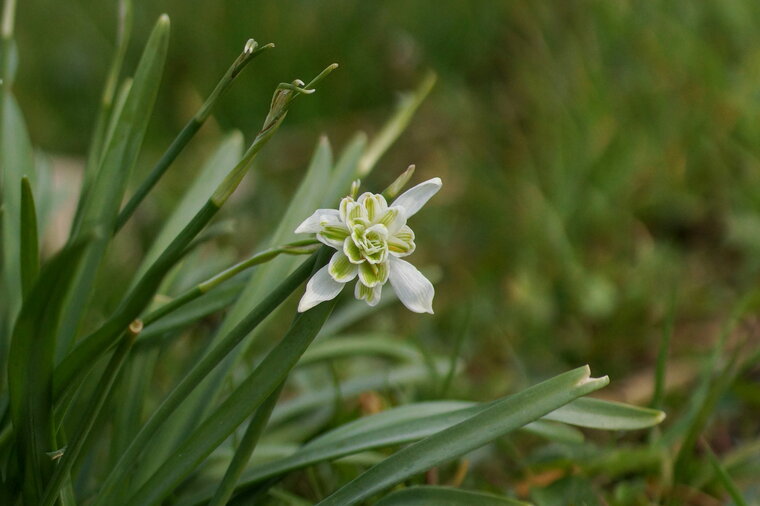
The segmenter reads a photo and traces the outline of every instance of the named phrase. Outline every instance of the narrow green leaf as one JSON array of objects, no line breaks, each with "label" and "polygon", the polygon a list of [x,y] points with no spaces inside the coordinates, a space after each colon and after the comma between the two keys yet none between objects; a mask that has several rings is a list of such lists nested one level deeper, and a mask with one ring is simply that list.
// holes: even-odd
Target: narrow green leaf
[{"label": "narrow green leaf", "polygon": [[[322,137],[317,145],[306,173],[275,230],[268,241],[269,247],[299,239],[293,232],[299,223],[313,212],[320,204],[327,190],[326,186],[329,181],[333,161],[332,150],[326,137]],[[269,287],[273,286],[288,275],[298,264],[298,258],[279,258],[258,269],[249,279],[248,283],[226,316],[213,342],[221,342],[233,330],[250,308],[258,304],[268,296]],[[214,371],[201,387],[187,402],[182,410],[167,429],[166,441],[173,437],[188,433],[204,418],[209,406],[213,404],[209,399],[214,399],[218,395],[227,376],[240,356],[246,354],[259,338],[257,333],[248,340],[226,360],[223,366]],[[159,450],[153,455],[160,458],[164,457]]]},{"label": "narrow green leaf", "polygon": [[24,302],[15,326],[9,354],[8,373],[11,417],[16,438],[19,465],[23,475],[23,491],[26,504],[38,504],[43,488],[52,469],[52,463],[45,453],[56,449],[53,413],[52,382],[56,333],[62,313],[63,301],[86,246],[85,241],[77,241],[60,252],[43,269]]},{"label": "narrow green leaf", "polygon": [[272,424],[279,423],[314,409],[329,409],[335,401],[336,395],[346,398],[358,395],[363,392],[373,390],[384,390],[414,385],[424,385],[433,383],[436,377],[446,372],[448,365],[448,359],[434,359],[429,363],[416,363],[406,364],[387,370],[381,370],[367,374],[360,375],[341,381],[339,392],[333,385],[323,388],[307,391],[293,398],[279,403],[272,416]]},{"label": "narrow green leaf", "polygon": [[435,73],[429,72],[413,92],[403,95],[398,104],[394,114],[368,146],[364,154],[359,162],[358,177],[364,178],[368,175],[380,158],[407,127],[417,109],[431,91],[437,79]]},{"label": "narrow green leaf", "polygon": [[[55,398],[59,399],[66,390],[86,373],[95,361],[113,345],[116,338],[128,324],[144,310],[152,299],[164,277],[187,252],[187,248],[217,213],[240,183],[260,151],[280,126],[293,99],[306,91],[283,90],[281,84],[276,90],[270,111],[261,130],[241,159],[218,186],[212,195],[190,221],[178,234],[128,293],[109,320],[86,338],[62,361],[55,374]],[[334,69],[338,65],[331,65],[309,84],[314,84]]]},{"label": "narrow green leaf", "polygon": [[634,430],[652,427],[662,422],[666,415],[662,411],[619,403],[590,398],[583,398],[572,402],[546,415],[546,419],[583,427],[605,430]]},{"label": "narrow green leaf", "polygon": [[251,60],[267,49],[274,47],[271,43],[257,49],[256,42],[251,39],[246,44],[242,52],[231,65],[201,107],[180,132],[121,211],[116,221],[115,231],[119,230],[131,216],[139,205],[158,182],[178,156],[204,124],[218,100],[231,85],[234,80]]},{"label": "narrow green leaf", "polygon": [[[2,217],[2,271],[2,304],[6,314],[6,322],[11,326],[22,304],[21,263],[21,256],[19,239],[21,234],[21,181],[24,176],[34,178],[34,160],[32,147],[21,111],[12,95],[9,93],[1,98],[3,103],[2,136],[0,140],[0,165],[2,172],[2,194],[0,194],[0,206],[3,210]],[[2,343],[4,356],[7,357],[7,340]],[[3,335],[10,335],[10,328],[6,328]]]},{"label": "narrow green leaf", "polygon": [[705,450],[710,463],[719,480],[737,506],[747,506],[747,501],[745,500],[737,486],[724,466],[715,454],[712,449],[705,440],[702,445]]},{"label": "narrow green leaf", "polygon": [[209,199],[214,190],[242,156],[244,145],[243,135],[238,131],[234,131],[223,138],[215,150],[202,165],[198,173],[169,217],[163,223],[161,228],[145,256],[138,271],[137,276],[143,275],[177,235]]},{"label": "narrow green leaf", "polygon": [[433,505],[444,506],[528,506],[528,503],[505,497],[487,493],[467,491],[455,488],[438,486],[417,486],[393,492],[376,503],[376,506],[429,506]]},{"label": "narrow green leaf", "polygon": [[[230,333],[199,361],[192,368],[144,424],[141,430],[121,456],[104,483],[96,500],[95,505],[107,505],[112,503],[114,491],[118,484],[125,484],[133,474],[137,460],[143,450],[149,447],[150,440],[209,373],[214,370],[237,345],[299,286],[310,276],[315,267],[318,256],[316,254],[307,260],[290,276],[279,284],[262,303],[255,307]],[[320,263],[327,263],[325,257]]]},{"label": "narrow green leaf", "polygon": [[224,506],[228,502],[234,491],[236,485],[250,458],[275,406],[284,385],[282,383],[266,400],[255,412],[250,422],[242,440],[238,446],[225,474],[211,501],[209,506]]},{"label": "narrow green leaf", "polygon": [[546,381],[499,402],[494,403],[485,410],[464,421],[401,450],[356,478],[319,503],[324,506],[354,504],[419,473],[471,451],[509,432],[529,423],[577,398],[604,387],[609,381],[607,377],[590,378],[589,367],[582,367]]},{"label": "narrow green leaf", "polygon": [[319,362],[361,355],[377,355],[408,362],[423,362],[424,358],[418,348],[400,339],[382,335],[368,334],[338,337],[317,342],[307,351],[299,362],[299,367]]},{"label": "narrow green leaf", "polygon": [[158,91],[168,48],[170,24],[168,16],[162,15],[154,27],[138,65],[132,85],[111,137],[103,152],[102,160],[81,209],[81,221],[72,228],[72,239],[85,234],[95,233],[99,236],[87,249],[85,261],[78,273],[67,303],[64,321],[61,329],[57,354],[61,358],[71,345],[90,296],[95,275],[105,253],[129,177],[138,156]]},{"label": "narrow green leaf", "polygon": [[20,235],[20,258],[21,278],[22,290],[25,297],[28,294],[38,274],[39,268],[39,254],[37,221],[35,204],[30,183],[28,177],[23,177],[21,181],[21,212]]},{"label": "narrow green leaf", "polygon": [[62,486],[68,478],[71,468],[79,457],[90,434],[92,428],[103,406],[113,390],[114,383],[130,351],[136,335],[140,329],[136,329],[123,338],[121,343],[114,352],[104,371],[102,376],[95,389],[84,412],[80,426],[68,443],[62,457],[57,463],[51,477],[47,483],[40,506],[53,506],[57,499]]},{"label": "narrow green leaf", "polygon": [[358,172],[359,162],[366,149],[367,143],[367,136],[363,133],[358,133],[350,140],[348,144],[343,150],[332,171],[328,191],[325,195],[321,203],[321,207],[333,207],[340,198],[348,193],[351,184],[358,176]]},{"label": "narrow green leaf", "polygon": [[289,331],[253,372],[183,443],[180,447],[127,502],[131,504],[156,504],[168,494],[202,462],[216,447],[220,445],[253,410],[257,409],[287,376],[316,335],[337,302],[333,299],[299,315]]},{"label": "narrow green leaf", "polygon": [[[80,191],[80,198],[74,220],[75,228],[81,219],[82,204],[88,200],[86,196],[89,192],[101,163],[104,148],[108,143],[109,123],[115,123],[114,119],[119,117],[126,95],[120,92],[115,102],[117,87],[131,34],[133,15],[132,0],[120,0],[117,24],[117,34],[115,51],[108,70],[94,129],[92,135]],[[130,79],[126,91],[131,85]]]},{"label": "narrow green leaf", "polygon": [[570,426],[541,419],[524,426],[520,430],[554,442],[566,444],[581,444],[585,439],[583,433],[579,430]]}]

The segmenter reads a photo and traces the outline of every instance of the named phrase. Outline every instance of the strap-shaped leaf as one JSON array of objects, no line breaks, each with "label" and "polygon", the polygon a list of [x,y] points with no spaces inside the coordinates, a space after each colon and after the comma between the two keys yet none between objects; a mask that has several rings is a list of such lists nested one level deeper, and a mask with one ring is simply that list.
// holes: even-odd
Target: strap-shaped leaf
[{"label": "strap-shaped leaf", "polygon": [[9,354],[8,373],[11,415],[17,446],[19,466],[23,475],[24,504],[38,504],[40,495],[52,468],[52,463],[46,453],[56,449],[54,430],[52,383],[56,335],[59,326],[64,298],[71,283],[86,246],[85,241],[77,241],[63,250],[46,265],[25,300],[15,326]]},{"label": "strap-shaped leaf", "polygon": [[37,276],[39,269],[39,257],[38,236],[37,217],[34,199],[30,183],[28,177],[23,177],[21,181],[21,207],[20,240],[20,254],[21,282],[22,290],[24,295],[28,294]]},{"label": "strap-shaped leaf", "polygon": [[255,410],[260,406],[285,379],[300,357],[315,337],[337,302],[333,299],[299,315],[289,331],[253,372],[215,411],[208,419],[203,422],[163,464],[143,486],[128,500],[128,504],[155,504],[159,502],[181,482]]},{"label": "strap-shaped leaf", "polygon": [[[0,180],[2,184],[0,196],[0,206],[3,210],[0,241],[2,250],[2,299],[0,311],[4,310],[9,326],[12,324],[21,306],[22,298],[18,295],[22,293],[21,278],[21,254],[19,246],[21,215],[21,180],[24,175],[31,177],[33,173],[33,152],[22,114],[14,98],[10,93],[2,97],[2,111],[3,116],[0,143]],[[10,328],[5,328],[1,335],[10,336]],[[8,341],[4,341],[2,344],[6,352]]]},{"label": "strap-shaped leaf", "polygon": [[[112,504],[115,490],[126,483],[134,472],[135,465],[141,452],[150,447],[150,440],[209,373],[222,362],[225,357],[260,323],[299,286],[306,280],[314,269],[316,257],[312,257],[303,263],[301,267],[281,283],[263,302],[253,309],[223,341],[219,343],[199,361],[192,368],[149,418],[121,456],[104,483],[95,502],[96,506]],[[322,263],[326,263],[326,257]]]},{"label": "strap-shaped leaf", "polygon": [[590,369],[586,366],[568,372],[529,388],[517,394],[492,404],[486,409],[462,422],[441,431],[401,450],[356,478],[319,503],[323,506],[355,504],[414,475],[458,457],[533,421],[577,398],[604,387],[609,381],[608,377],[590,378]]},{"label": "strap-shaped leaf", "polygon": [[590,428],[606,430],[636,430],[651,427],[663,421],[665,417],[665,413],[661,411],[647,408],[642,408],[620,403],[590,398],[583,398],[572,402],[546,415],[545,419],[563,422],[573,425]]},{"label": "strap-shaped leaf", "polygon": [[[483,404],[461,401],[436,401],[416,403],[401,406],[347,423],[320,436],[288,456],[250,467],[244,475],[238,487],[238,492],[254,489],[260,483],[268,479],[321,462],[334,460],[370,450],[413,442],[432,435],[468,419],[502,401],[498,400]],[[582,442],[582,435],[566,425],[554,424],[547,420],[553,420],[568,423],[579,422],[581,426],[610,430],[619,430],[647,428],[660,422],[664,416],[663,412],[623,404],[584,398],[579,398],[520,429],[551,439],[572,443]],[[199,504],[209,499],[213,489],[208,489],[194,494],[193,499],[180,503],[184,506]]]},{"label": "strap-shaped leaf", "polygon": [[170,25],[168,16],[162,15],[157,22],[146,45],[136,71],[130,90],[103,154],[99,167],[81,205],[81,221],[76,224],[72,231],[73,238],[86,234],[98,234],[86,253],[86,257],[77,277],[67,304],[65,316],[60,335],[59,354],[63,355],[73,339],[90,296],[95,275],[102,260],[109,241],[130,174],[138,157],[158,91],[168,48]]},{"label": "strap-shaped leaf", "polygon": [[433,505],[446,506],[526,506],[530,504],[510,498],[486,493],[468,491],[450,487],[434,486],[418,486],[400,490],[388,495],[376,503],[376,506],[429,506]]}]

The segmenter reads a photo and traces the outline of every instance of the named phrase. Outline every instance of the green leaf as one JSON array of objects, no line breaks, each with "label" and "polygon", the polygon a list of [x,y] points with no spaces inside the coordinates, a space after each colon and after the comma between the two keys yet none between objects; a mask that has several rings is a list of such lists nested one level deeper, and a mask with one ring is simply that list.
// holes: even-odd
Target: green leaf
[{"label": "green leaf", "polygon": [[62,313],[63,301],[86,246],[85,241],[77,241],[60,252],[45,266],[24,302],[14,329],[9,355],[8,371],[11,417],[16,438],[19,463],[23,476],[23,491],[26,504],[38,504],[42,490],[52,469],[52,463],[46,453],[56,449],[54,430],[52,383],[56,334]]},{"label": "green leaf", "polygon": [[520,429],[526,432],[530,433],[548,440],[566,444],[581,444],[585,439],[583,433],[577,429],[570,426],[541,419],[524,426]]},{"label": "green leaf", "polygon": [[376,355],[407,362],[423,362],[424,358],[418,348],[400,339],[382,335],[370,334],[361,334],[363,335],[337,337],[317,342],[306,352],[299,363],[299,367],[319,362],[360,355]]},{"label": "green leaf", "polygon": [[486,493],[468,491],[455,488],[438,486],[418,486],[400,490],[392,493],[377,502],[375,506],[429,506],[433,505],[440,506],[507,506],[528,505],[528,503],[505,497]]},{"label": "green leaf", "polygon": [[661,411],[647,408],[643,408],[620,403],[590,398],[584,398],[572,402],[546,415],[546,419],[583,427],[606,430],[634,430],[652,427],[662,422],[665,418],[665,413]]},{"label": "green leaf", "polygon": [[140,266],[136,278],[144,274],[182,229],[210,198],[215,189],[242,156],[244,139],[242,133],[235,131],[225,136],[210,157],[203,164],[190,186],[172,212],[168,219],[164,221],[161,229],[151,245]]},{"label": "green leaf", "polygon": [[407,364],[393,368],[388,371],[382,370],[350,378],[341,382],[339,391],[333,386],[309,391],[302,393],[296,397],[279,403],[272,416],[272,423],[278,423],[317,408],[329,409],[338,394],[345,399],[358,395],[363,392],[373,390],[395,388],[405,385],[431,384],[439,375],[446,373],[449,364],[447,359],[433,360],[428,364]]},{"label": "green leaf", "polygon": [[[22,114],[13,96],[9,94],[3,98],[3,113],[2,136],[0,140],[0,167],[2,167],[2,192],[0,196],[2,211],[2,283],[3,287],[2,300],[7,321],[11,326],[22,304],[21,266],[21,254],[19,246],[21,219],[21,181],[24,176],[32,178],[34,174],[33,152]],[[3,335],[10,335],[10,329],[4,329]],[[7,351],[7,340],[1,344]]]},{"label": "green leaf", "polygon": [[298,316],[288,332],[275,347],[240,385],[214,412],[208,419],[203,422],[163,464],[153,475],[126,503],[131,504],[157,504],[183,480],[255,410],[260,406],[285,379],[300,357],[315,337],[337,302],[334,300],[325,302]]},{"label": "green leaf", "polygon": [[[58,498],[60,489],[67,482],[72,467],[80,455],[90,434],[92,428],[103,406],[113,390],[113,386],[130,351],[135,338],[135,333],[130,333],[123,338],[121,343],[114,352],[99,381],[94,392],[90,398],[79,426],[67,445],[63,454],[56,466],[51,478],[47,482],[44,494],[40,506],[53,506]],[[139,333],[139,328],[134,331]]]},{"label": "green leaf", "polygon": [[[81,217],[81,206],[84,202],[96,175],[102,159],[104,146],[108,144],[109,123],[114,123],[114,119],[119,117],[126,95],[123,88],[117,96],[117,85],[129,43],[132,27],[133,9],[131,0],[121,0],[119,7],[118,27],[115,51],[107,74],[96,121],[91,140],[80,192],[81,196],[74,223],[78,223]],[[131,85],[130,79],[125,90],[128,92]]]},{"label": "green leaf", "polygon": [[39,258],[38,235],[37,220],[34,200],[30,183],[28,177],[23,177],[21,181],[21,214],[20,237],[20,261],[22,290],[25,297],[26,296],[37,277],[39,269]]},{"label": "green leaf", "polygon": [[132,85],[108,143],[104,149],[102,160],[88,192],[83,196],[86,200],[81,206],[81,220],[72,228],[72,239],[85,234],[98,233],[97,238],[87,249],[85,261],[79,271],[67,304],[65,316],[59,339],[58,353],[61,358],[68,349],[75,335],[89,298],[94,278],[109,242],[119,208],[129,177],[141,148],[161,80],[168,47],[170,26],[168,16],[162,15],[157,22],[146,45],[135,74]]},{"label": "green leaf", "polygon": [[486,409],[462,422],[441,431],[401,450],[356,478],[319,503],[324,506],[354,504],[396,484],[414,475],[458,457],[533,421],[577,398],[604,387],[609,381],[607,377],[591,378],[589,367],[582,367],[546,381],[491,405]]},{"label": "green leaf", "polygon": [[225,474],[211,501],[210,506],[223,506],[227,504],[234,491],[235,487],[251,456],[275,406],[284,385],[284,383],[274,390],[264,403],[257,409],[252,418],[242,440],[238,446]]},{"label": "green leaf", "polygon": [[435,73],[429,72],[415,90],[402,96],[393,115],[378,134],[373,139],[359,162],[357,177],[365,178],[371,171],[380,158],[407,127],[417,109],[431,91],[437,79]]},{"label": "green leaf", "polygon": [[171,417],[176,410],[199,385],[248,334],[255,327],[259,324],[301,284],[310,276],[316,265],[324,265],[327,261],[327,257],[321,258],[315,254],[307,260],[289,277],[280,283],[261,304],[257,306],[220,342],[198,361],[166,398],[145,423],[109,474],[94,504],[101,505],[112,504],[115,491],[118,486],[124,488],[134,474],[137,460],[143,450],[149,448],[151,439],[156,433]]},{"label": "green leaf", "polygon": [[[310,215],[319,205],[326,191],[333,159],[330,145],[326,137],[322,137],[316,147],[307,172],[291,200],[288,207],[268,242],[269,247],[283,244],[299,238],[293,231],[301,221]],[[234,364],[239,356],[246,353],[250,346],[256,342],[257,337],[255,333],[240,349],[234,351],[225,361],[224,365],[213,372],[196,393],[192,396],[166,429],[165,445],[160,448],[153,454],[153,458],[164,458],[166,452],[170,451],[171,439],[185,434],[197,426],[199,420],[203,419],[210,405],[209,399],[216,398],[229,372],[234,369]],[[299,259],[292,257],[282,257],[258,268],[251,276],[236,302],[229,310],[217,334],[213,339],[212,345],[226,339],[228,335],[249,311],[267,297],[271,286],[275,285],[291,273],[298,264]]]}]

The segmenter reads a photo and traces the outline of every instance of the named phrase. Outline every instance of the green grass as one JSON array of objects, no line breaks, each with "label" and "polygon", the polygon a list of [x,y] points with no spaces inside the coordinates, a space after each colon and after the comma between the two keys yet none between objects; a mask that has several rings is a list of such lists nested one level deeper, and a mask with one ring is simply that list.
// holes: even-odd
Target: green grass
[{"label": "green grass", "polygon": [[[410,163],[416,163],[415,181],[440,175],[444,189],[414,221],[419,244],[415,259],[436,281],[435,318],[422,318],[389,301],[373,313],[342,299],[316,343],[316,363],[295,368],[250,463],[251,468],[285,457],[298,444],[371,410],[445,398],[490,402],[583,363],[612,378],[604,398],[663,408],[669,417],[656,429],[626,433],[585,432],[584,444],[517,432],[467,456],[471,469],[457,486],[548,504],[566,498],[622,504],[688,502],[698,495],[756,501],[758,406],[754,292],[760,269],[760,133],[758,129],[760,66],[760,7],[748,0],[703,3],[688,1],[492,2],[477,9],[459,1],[386,2],[382,5],[290,0],[270,4],[197,0],[136,4],[121,77],[133,73],[155,20],[163,10],[172,16],[172,34],[152,116],[144,116],[145,140],[128,158],[114,155],[114,164],[132,165],[114,198],[103,198],[103,206],[117,206],[136,192],[182,127],[191,119],[250,36],[277,46],[252,62],[216,104],[210,118],[110,243],[94,272],[81,320],[67,334],[81,341],[111,319],[141,278],[240,158],[245,144],[258,130],[278,82],[315,75],[332,60],[342,65],[312,96],[299,98],[278,132],[259,155],[249,177],[219,213],[214,229],[163,276],[155,297],[138,297],[143,316],[239,261],[291,242],[294,225],[316,207],[333,206],[392,110],[396,92],[419,87],[432,68],[438,79],[402,136],[377,159],[362,185],[380,191]],[[43,264],[62,246],[49,238],[72,222],[63,209],[62,160],[70,156],[84,170],[114,45],[115,2],[81,1],[20,4],[16,26],[19,60],[15,78],[3,86],[17,98],[3,101],[4,235],[19,238],[21,209],[30,223],[29,192],[6,182],[29,175]],[[80,499],[97,491],[142,425],[210,346],[217,345],[302,259],[285,256],[243,272],[144,330],[145,340],[138,339],[102,410],[115,416],[96,422],[66,488]],[[144,484],[213,410],[239,386],[290,327],[295,303],[289,299],[216,369],[163,427],[133,480]],[[367,458],[318,464],[257,490],[275,503],[296,496],[317,503],[391,452],[374,446]],[[175,499],[185,502],[197,489],[212,497],[245,433],[245,423],[206,459]],[[73,438],[105,368],[99,361],[64,415],[62,432]],[[36,272],[34,255],[20,270],[4,268],[3,299],[14,315]],[[455,481],[456,465],[441,464],[436,473],[405,478],[406,485],[447,485]],[[348,352],[326,345],[342,334],[360,343]],[[402,354],[388,354],[385,340],[403,341]],[[26,225],[24,249],[37,249]],[[6,238],[4,258],[16,263],[13,250]],[[56,364],[64,355],[66,338],[59,338]],[[27,141],[16,99],[33,143]]]}]

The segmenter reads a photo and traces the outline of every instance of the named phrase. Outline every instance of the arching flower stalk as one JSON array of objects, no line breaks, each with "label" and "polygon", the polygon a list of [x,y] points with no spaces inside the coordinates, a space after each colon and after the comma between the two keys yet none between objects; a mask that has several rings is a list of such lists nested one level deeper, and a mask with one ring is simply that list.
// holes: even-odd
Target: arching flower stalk
[{"label": "arching flower stalk", "polygon": [[433,313],[432,304],[434,289],[432,283],[411,264],[402,259],[415,251],[415,234],[406,222],[441,188],[441,178],[433,178],[410,189],[401,195],[389,205],[381,194],[364,193],[355,200],[351,196],[343,198],[338,209],[319,209],[296,228],[295,233],[315,233],[319,241],[337,250],[327,265],[318,271],[309,281],[297,311],[303,312],[322,302],[336,297],[345,285],[358,277],[355,287],[355,297],[374,307],[379,301],[384,284],[389,281],[401,302],[412,311],[420,313]]}]

